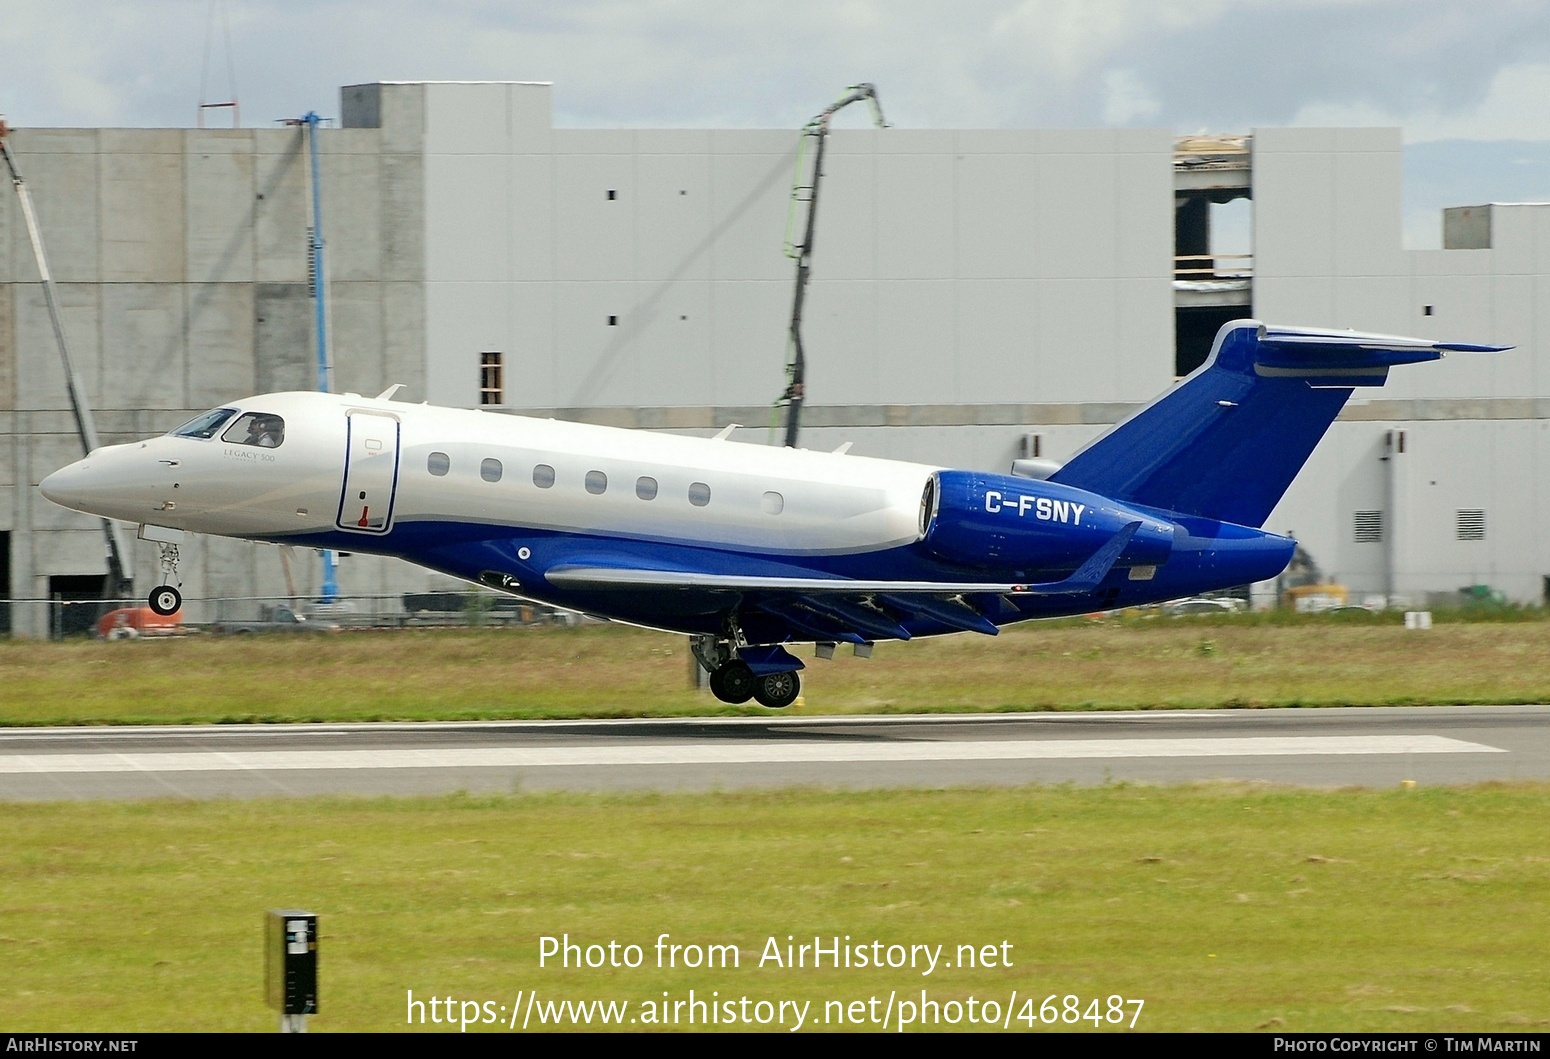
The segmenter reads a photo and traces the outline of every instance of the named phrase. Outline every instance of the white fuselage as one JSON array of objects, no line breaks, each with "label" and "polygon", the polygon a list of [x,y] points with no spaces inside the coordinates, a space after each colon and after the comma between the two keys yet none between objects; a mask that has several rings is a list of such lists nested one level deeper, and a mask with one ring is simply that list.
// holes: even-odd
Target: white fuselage
[{"label": "white fuselage", "polygon": [[278,393],[232,403],[238,414],[261,413],[284,419],[284,440],[274,447],[170,434],[141,442],[105,447],[47,478],[42,488],[48,498],[71,508],[130,522],[226,536],[275,541],[335,532],[351,533],[359,550],[393,553],[390,531],[407,523],[475,524],[598,535],[787,555],[847,554],[896,547],[921,538],[921,495],[935,468],[907,463],[339,395]]}]

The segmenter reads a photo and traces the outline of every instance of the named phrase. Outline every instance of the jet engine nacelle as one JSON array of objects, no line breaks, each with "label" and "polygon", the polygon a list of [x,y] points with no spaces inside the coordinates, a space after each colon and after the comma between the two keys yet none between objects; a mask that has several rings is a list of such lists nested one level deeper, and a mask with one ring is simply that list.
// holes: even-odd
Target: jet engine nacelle
[{"label": "jet engine nacelle", "polygon": [[940,471],[932,477],[923,506],[924,547],[942,559],[976,566],[1058,570],[1076,568],[1131,522],[1142,523],[1115,566],[1123,567],[1161,565],[1171,553],[1174,525],[1096,494],[1047,481],[1011,476],[959,471]]}]

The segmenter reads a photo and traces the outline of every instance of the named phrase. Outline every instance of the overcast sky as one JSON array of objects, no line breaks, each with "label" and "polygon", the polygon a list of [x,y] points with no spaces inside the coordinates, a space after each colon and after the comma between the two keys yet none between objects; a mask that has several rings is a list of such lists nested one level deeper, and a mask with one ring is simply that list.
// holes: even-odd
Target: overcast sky
[{"label": "overcast sky", "polygon": [[[336,114],[339,85],[380,80],[548,80],[555,84],[556,124],[569,127],[797,127],[851,83],[876,82],[890,123],[919,129],[1121,125],[1229,132],[1276,124],[1401,126],[1408,145],[1448,140],[1550,141],[1550,4],[1542,0],[939,0],[786,0],[777,4],[720,0],[578,0],[539,2],[387,0],[4,0],[0,20],[0,109],[17,126],[189,126],[200,102],[237,97],[246,126],[313,111]],[[1503,165],[1542,166],[1508,152]],[[1447,163],[1422,184],[1447,183]],[[864,123],[859,109],[839,123]]]},{"label": "overcast sky", "polygon": [[214,7],[208,99],[229,97],[224,26],[229,25],[236,94],[249,125],[315,110],[333,113],[339,85],[396,78],[553,80],[559,124],[592,126],[795,126],[856,80],[877,82],[891,122],[939,128],[1129,125],[1232,131],[1263,124],[1400,124],[1409,142],[1454,138],[1550,140],[1550,3],[1518,0],[1092,0],[786,0],[780,3],[674,0],[455,3],[394,0],[5,0],[0,26],[0,107],[20,126],[173,126],[193,123]]}]

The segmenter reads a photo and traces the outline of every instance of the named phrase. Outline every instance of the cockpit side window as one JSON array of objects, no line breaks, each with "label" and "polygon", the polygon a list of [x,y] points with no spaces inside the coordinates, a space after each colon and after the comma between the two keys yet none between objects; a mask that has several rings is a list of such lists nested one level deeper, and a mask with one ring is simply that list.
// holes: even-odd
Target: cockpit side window
[{"label": "cockpit side window", "polygon": [[280,416],[266,413],[250,412],[241,416],[222,436],[222,440],[229,443],[268,448],[280,447],[284,439],[284,422]]},{"label": "cockpit side window", "polygon": [[237,408],[217,408],[201,415],[191,421],[171,432],[174,436],[207,440],[215,435],[220,428],[233,416],[237,414]]}]

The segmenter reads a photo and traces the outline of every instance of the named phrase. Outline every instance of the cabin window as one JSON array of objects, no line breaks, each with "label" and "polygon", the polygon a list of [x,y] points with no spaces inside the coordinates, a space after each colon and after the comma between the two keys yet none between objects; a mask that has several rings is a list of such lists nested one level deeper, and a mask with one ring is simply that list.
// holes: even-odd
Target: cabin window
[{"label": "cabin window", "polygon": [[782,494],[775,491],[767,491],[763,493],[761,502],[762,510],[768,515],[778,515],[783,511],[784,501]]},{"label": "cabin window", "polygon": [[643,476],[637,479],[636,488],[636,494],[638,498],[648,501],[655,499],[658,493],[658,483],[653,477]]},{"label": "cabin window", "polygon": [[535,487],[547,489],[554,485],[556,478],[555,470],[551,465],[539,464],[534,467],[532,476]]},{"label": "cabin window", "polygon": [[708,484],[697,482],[690,485],[688,491],[688,499],[691,504],[698,507],[704,507],[710,502],[711,492]]},{"label": "cabin window", "polygon": [[231,417],[237,414],[237,410],[233,408],[219,408],[207,412],[172,432],[176,436],[207,440],[212,437]]},{"label": "cabin window", "polygon": [[480,355],[480,387],[479,402],[481,406],[504,405],[503,355],[501,351],[483,351]]},{"label": "cabin window", "polygon": [[445,452],[431,452],[427,459],[427,471],[434,476],[446,476],[450,469],[450,457]]},{"label": "cabin window", "polygon": [[487,482],[494,483],[500,481],[504,470],[500,460],[492,458],[486,458],[481,463],[480,471],[482,479]]},{"label": "cabin window", "polygon": [[280,446],[284,439],[284,423],[281,417],[265,413],[248,413],[241,416],[222,436],[223,442],[267,448],[275,448]]},{"label": "cabin window", "polygon": [[607,487],[607,477],[604,472],[597,470],[588,471],[585,477],[585,487],[588,492],[597,495],[603,494]]}]

